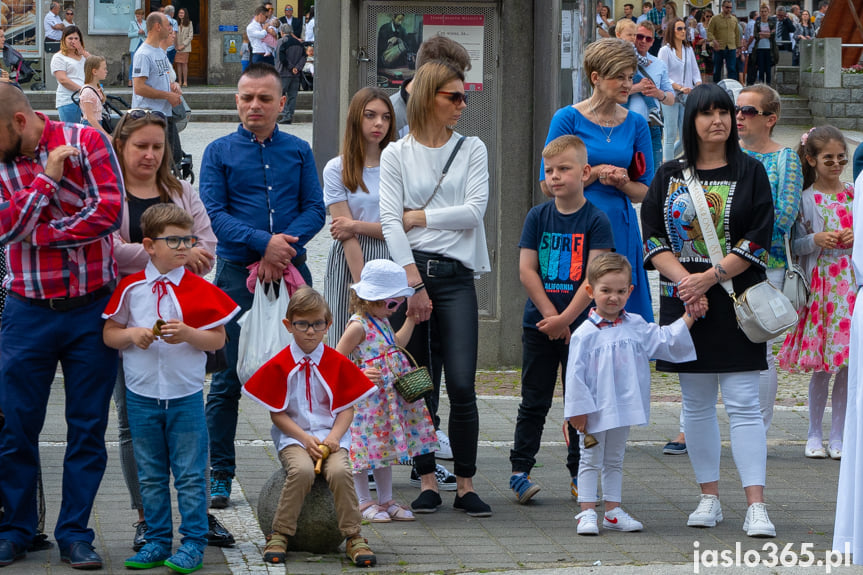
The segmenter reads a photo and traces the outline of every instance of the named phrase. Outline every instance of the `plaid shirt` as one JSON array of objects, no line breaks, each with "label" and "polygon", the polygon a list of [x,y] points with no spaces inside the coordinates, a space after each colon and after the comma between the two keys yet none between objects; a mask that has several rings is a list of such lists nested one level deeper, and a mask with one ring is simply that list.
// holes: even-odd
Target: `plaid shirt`
[{"label": "plaid shirt", "polygon": [[[0,242],[8,248],[8,270],[3,285],[18,295],[38,299],[81,296],[94,291],[114,280],[117,275],[117,265],[113,256],[112,233],[119,228],[122,214],[122,174],[112,147],[105,136],[94,129],[72,124],[50,121],[44,115],[36,113],[46,123],[35,153],[35,160],[21,154],[11,162],[0,162]],[[80,149],[80,155],[66,159],[62,181],[56,182],[43,173],[50,151],[66,143]]]},{"label": "plaid shirt", "polygon": [[650,22],[654,24],[655,28],[655,36],[659,37],[663,35],[662,27],[662,23],[666,16],[666,11],[665,7],[658,9],[654,7],[647,14],[647,18]]},{"label": "plaid shirt", "polygon": [[618,318],[613,321],[608,320],[599,315],[595,308],[591,308],[588,315],[588,320],[592,322],[598,329],[602,329],[619,326],[622,323],[627,314],[626,310],[621,310]]}]

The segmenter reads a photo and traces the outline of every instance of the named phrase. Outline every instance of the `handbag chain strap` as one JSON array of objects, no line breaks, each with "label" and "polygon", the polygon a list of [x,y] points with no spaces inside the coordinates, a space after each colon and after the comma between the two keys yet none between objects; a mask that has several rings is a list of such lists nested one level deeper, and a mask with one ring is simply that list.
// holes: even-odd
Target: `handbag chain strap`
[{"label": "handbag chain strap", "polygon": [[454,159],[467,136],[461,136],[452,152],[451,153],[444,167],[440,177],[432,194],[419,210],[424,210],[438,193],[444,178],[447,174]]},{"label": "handbag chain strap", "polygon": [[[715,267],[724,257],[704,193],[703,189],[693,170],[687,166],[683,171],[684,178],[695,208],[702,233],[712,263]],[[731,280],[724,280],[719,283],[736,303],[736,298]]]}]

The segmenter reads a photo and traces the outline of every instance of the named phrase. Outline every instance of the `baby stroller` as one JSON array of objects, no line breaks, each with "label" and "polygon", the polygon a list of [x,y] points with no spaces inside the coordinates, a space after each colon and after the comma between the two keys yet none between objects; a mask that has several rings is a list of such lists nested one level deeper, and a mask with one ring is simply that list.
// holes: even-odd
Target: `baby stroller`
[{"label": "baby stroller", "polygon": [[[114,129],[123,115],[129,109],[129,105],[121,96],[107,95],[103,105],[102,116],[100,120],[101,127],[109,134],[113,134]],[[83,111],[80,105],[80,90],[72,95],[72,100],[79,108],[83,118]]]}]

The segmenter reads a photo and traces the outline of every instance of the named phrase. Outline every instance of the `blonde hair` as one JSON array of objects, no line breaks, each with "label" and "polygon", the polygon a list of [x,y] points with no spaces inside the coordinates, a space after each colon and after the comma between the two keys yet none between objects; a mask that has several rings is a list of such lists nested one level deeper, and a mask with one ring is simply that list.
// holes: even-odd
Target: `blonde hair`
[{"label": "blonde hair", "polygon": [[462,71],[448,64],[440,62],[428,62],[419,69],[411,82],[412,90],[407,106],[407,121],[412,135],[423,134],[431,127],[432,114],[437,93],[446,84],[455,80],[464,81],[464,75]]},{"label": "blonde hair", "polygon": [[627,18],[623,18],[617,22],[615,29],[615,35],[619,38],[622,33],[626,30],[631,28],[637,30],[637,24],[630,19]]},{"label": "blonde hair", "polygon": [[104,57],[99,56],[95,55],[92,55],[86,59],[84,68],[85,72],[85,84],[91,84],[93,81],[93,76],[96,70],[98,70],[102,63],[106,61]]},{"label": "blonde hair", "polygon": [[578,136],[568,134],[557,137],[546,145],[542,152],[542,157],[546,159],[552,157],[556,156],[570,149],[575,151],[579,161],[587,164],[587,152],[585,144]]},{"label": "blonde hair", "polygon": [[768,85],[763,83],[757,83],[743,88],[740,93],[753,93],[759,95],[761,99],[761,103],[762,111],[772,114],[776,116],[776,122],[770,128],[770,134],[772,135],[774,129],[779,120],[781,108],[781,102],[779,93],[774,89]]},{"label": "blonde hair", "polygon": [[351,288],[349,299],[349,311],[352,313],[363,315],[370,313],[372,307],[376,302],[366,300],[357,295],[358,294]]},{"label": "blonde hair", "polygon": [[616,38],[604,38],[590,44],[584,52],[584,67],[586,76],[593,87],[592,73],[596,72],[600,78],[608,78],[616,76],[626,70],[630,70],[634,72],[637,68],[637,56],[632,44]]},{"label": "blonde hair", "polygon": [[632,267],[626,257],[619,253],[613,252],[607,252],[601,254],[593,259],[588,266],[588,284],[593,285],[606,274],[613,273],[623,273],[631,282]]},{"label": "blonde hair", "polygon": [[[309,315],[317,313],[323,313],[327,323],[331,323],[333,318],[332,313],[326,301],[322,295],[311,287],[307,286],[303,286],[296,291],[291,297],[286,314],[286,318],[290,321],[297,315]],[[281,289],[285,289],[284,283]]]}]

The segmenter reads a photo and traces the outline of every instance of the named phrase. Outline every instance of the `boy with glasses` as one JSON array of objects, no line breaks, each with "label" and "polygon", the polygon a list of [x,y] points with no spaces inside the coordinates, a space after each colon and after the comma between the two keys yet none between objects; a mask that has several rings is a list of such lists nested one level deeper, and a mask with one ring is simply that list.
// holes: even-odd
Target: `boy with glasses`
[{"label": "boy with glasses", "polygon": [[[189,251],[198,241],[191,233],[194,219],[185,210],[172,203],[152,205],[141,217],[144,247],[151,259],[144,270],[124,278],[113,295],[103,315],[106,321],[103,333],[105,345],[123,351],[127,409],[147,526],[147,542],[136,555],[124,561],[127,568],[147,569],[165,565],[177,572],[190,573],[201,568],[209,527],[207,514],[208,490],[206,475],[208,440],[203,398],[206,352],[219,350],[225,343],[225,325],[241,308],[217,287],[185,269]],[[180,515],[181,546],[175,554],[171,553],[173,536],[170,485],[172,471]]]}]

